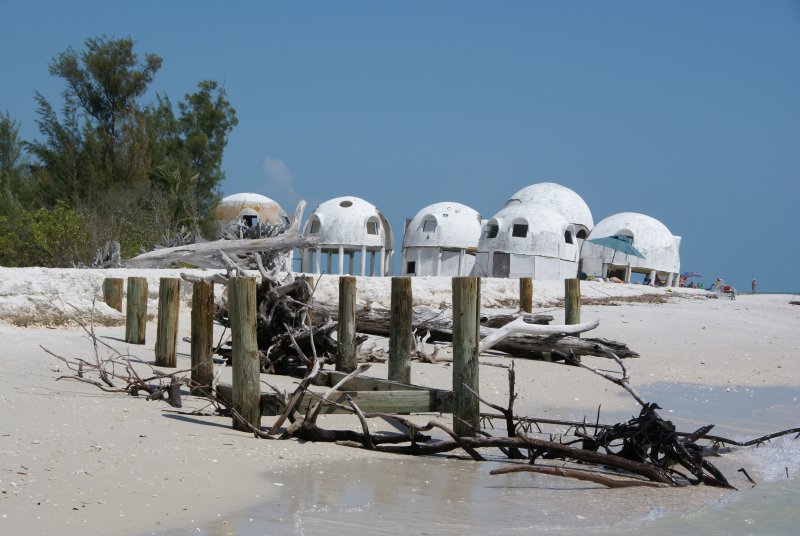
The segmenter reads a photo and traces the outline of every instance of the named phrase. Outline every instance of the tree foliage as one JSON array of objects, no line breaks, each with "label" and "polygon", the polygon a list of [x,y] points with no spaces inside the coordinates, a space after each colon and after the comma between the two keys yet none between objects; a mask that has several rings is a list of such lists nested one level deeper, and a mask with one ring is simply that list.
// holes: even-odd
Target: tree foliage
[{"label": "tree foliage", "polygon": [[[18,139],[19,125],[6,114],[0,116],[0,194],[8,190],[8,198],[18,199],[27,215],[38,214],[38,210],[56,207],[80,214],[86,231],[83,235],[90,248],[99,249],[108,239],[121,242],[123,255],[134,255],[159,243],[174,242],[177,236],[201,235],[207,227],[224,179],[221,163],[229,134],[238,122],[235,111],[218,82],[203,80],[174,107],[168,96],[160,93],[153,102],[143,102],[164,60],[155,54],[137,55],[132,38],[115,39],[103,36],[87,39],[81,51],[68,48],[56,56],[49,66],[49,72],[64,83],[60,104],[55,105],[36,92],[39,138],[25,143]],[[0,215],[5,215],[4,230],[12,229],[15,216],[8,202],[1,202]],[[25,148],[33,161],[22,163]]]}]

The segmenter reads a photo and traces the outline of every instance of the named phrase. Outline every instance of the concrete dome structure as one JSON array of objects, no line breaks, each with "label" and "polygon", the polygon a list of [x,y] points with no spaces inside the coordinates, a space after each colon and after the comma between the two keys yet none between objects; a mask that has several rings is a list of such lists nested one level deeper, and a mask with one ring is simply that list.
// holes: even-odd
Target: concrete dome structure
[{"label": "concrete dome structure", "polygon": [[268,197],[254,193],[239,193],[223,198],[215,209],[215,219],[221,229],[233,231],[238,227],[255,227],[260,224],[289,226],[289,217],[278,203]]},{"label": "concrete dome structure", "polygon": [[[651,284],[655,284],[657,276],[664,280],[668,287],[678,283],[680,268],[680,256],[679,251],[681,238],[672,234],[664,224],[652,217],[637,213],[625,212],[609,216],[596,225],[581,249],[581,268],[588,276],[607,277],[610,273],[618,276],[624,273],[626,283],[630,281],[631,272],[648,274]],[[593,243],[587,240],[617,235],[630,236],[633,245],[645,258],[640,258],[622,253]]]},{"label": "concrete dome structure", "polygon": [[503,277],[531,277],[535,279],[560,279],[576,277],[579,258],[579,248],[575,237],[577,226],[571,223],[560,213],[536,203],[530,204],[518,202],[511,202],[484,224],[479,244],[473,274],[480,276]]},{"label": "concrete dome structure", "polygon": [[[354,274],[354,264],[357,256],[359,258],[360,270],[359,275],[374,275],[381,276],[387,274],[390,266],[393,249],[393,235],[389,223],[380,211],[372,204],[360,198],[352,196],[346,196],[333,199],[320,204],[306,222],[303,234],[309,236],[315,236],[318,240],[316,247],[302,250],[301,272]],[[333,271],[333,255],[338,257],[338,271]],[[349,272],[344,272],[344,260],[347,256],[349,261]],[[366,268],[367,256],[371,256],[369,274]],[[328,257],[324,267],[322,261],[323,254]],[[376,255],[380,256],[376,267]]]},{"label": "concrete dome structure", "polygon": [[481,216],[476,210],[461,204],[452,202],[442,202],[427,206],[418,212],[406,227],[403,242],[403,261],[401,271],[402,275],[435,276],[458,276],[470,274],[475,261],[475,253],[481,233]]},{"label": "concrete dome structure", "polygon": [[593,227],[593,220],[591,212],[585,201],[576,193],[572,190],[559,184],[548,182],[542,182],[525,187],[517,192],[506,201],[506,206],[517,204],[544,206],[560,214],[570,223],[585,230],[587,234]]}]

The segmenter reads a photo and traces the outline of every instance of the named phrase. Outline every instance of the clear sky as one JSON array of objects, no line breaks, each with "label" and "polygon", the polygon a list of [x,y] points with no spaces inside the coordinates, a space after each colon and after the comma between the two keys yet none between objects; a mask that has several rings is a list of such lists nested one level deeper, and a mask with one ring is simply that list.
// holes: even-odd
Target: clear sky
[{"label": "clear sky", "polygon": [[48,62],[68,45],[79,50],[88,36],[133,37],[139,53],[153,52],[165,59],[152,87],[178,101],[203,78],[222,81],[240,120],[226,149],[224,194],[250,191],[273,197],[290,213],[300,198],[308,200],[307,216],[319,202],[342,195],[357,195],[377,205],[393,225],[400,249],[404,220],[426,205],[441,201],[462,202],[490,218],[516,190],[533,183],[552,180],[575,190],[590,206],[596,222],[616,212],[640,212],[657,218],[682,238],[681,269],[703,272],[707,283],[717,276],[746,291],[755,276],[762,291],[800,292],[800,2],[790,0],[518,2],[204,2],[198,1],[72,2],[0,0],[0,106],[21,122],[23,138],[37,137],[34,89],[57,104],[62,83],[48,74]]}]

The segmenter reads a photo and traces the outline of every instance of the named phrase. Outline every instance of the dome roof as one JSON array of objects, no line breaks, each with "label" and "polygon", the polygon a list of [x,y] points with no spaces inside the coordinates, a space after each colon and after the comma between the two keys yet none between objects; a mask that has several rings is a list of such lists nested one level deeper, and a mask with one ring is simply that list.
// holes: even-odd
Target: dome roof
[{"label": "dome roof", "polygon": [[593,226],[593,220],[591,212],[588,206],[582,198],[572,190],[559,184],[548,182],[544,182],[528,186],[518,191],[507,201],[506,206],[520,203],[542,205],[561,214],[570,223],[584,226],[587,230],[591,230]]},{"label": "dome roof", "polygon": [[288,224],[288,217],[280,205],[273,200],[265,196],[254,193],[239,193],[223,198],[216,207],[215,212],[215,217],[218,222],[230,222],[239,219],[245,215],[256,216],[262,221],[273,225]]},{"label": "dome roof", "polygon": [[564,242],[565,234],[572,226],[560,213],[541,205],[536,204],[532,205],[516,203],[508,204],[493,217],[484,224],[478,248],[479,251],[499,251],[527,255],[538,255],[558,257],[560,244]]},{"label": "dome roof", "polygon": [[305,224],[304,234],[318,236],[318,246],[353,246],[384,247],[388,250],[392,249],[393,242],[391,229],[386,219],[374,205],[360,198],[352,196],[344,196],[325,201],[318,206]]},{"label": "dome roof", "polygon": [[420,210],[407,226],[404,234],[403,247],[427,247],[425,246],[465,249],[477,247],[481,232],[481,215],[473,209],[462,204],[451,202],[442,202],[430,205]]},{"label": "dome roof", "polygon": [[[680,265],[679,249],[680,238],[673,235],[665,225],[656,219],[639,213],[625,212],[612,215],[599,222],[591,232],[583,246],[581,254],[582,258],[602,258],[604,262],[611,262],[612,258],[619,264],[630,262],[633,267],[647,268],[670,272],[678,272]],[[630,255],[626,260],[624,255],[618,253],[615,255],[614,251],[594,244],[587,240],[615,235],[624,234],[632,237],[634,247],[643,255],[644,260]]]}]

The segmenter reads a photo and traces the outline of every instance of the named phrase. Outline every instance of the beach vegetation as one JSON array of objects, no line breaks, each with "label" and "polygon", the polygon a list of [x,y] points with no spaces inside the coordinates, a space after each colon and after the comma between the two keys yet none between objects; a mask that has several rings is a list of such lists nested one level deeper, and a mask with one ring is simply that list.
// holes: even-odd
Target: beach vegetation
[{"label": "beach vegetation", "polygon": [[[175,105],[166,94],[154,93],[153,83],[164,61],[153,53],[138,54],[132,39],[101,36],[87,39],[80,51],[69,47],[53,58],[48,71],[64,84],[58,103],[36,91],[38,138],[23,141],[19,135],[19,124],[6,113],[0,115],[0,212],[5,230],[31,224],[28,218],[47,210],[71,218],[49,233],[55,237],[62,229],[79,224],[84,226],[76,234],[87,241],[80,249],[65,248],[59,255],[42,263],[39,250],[24,251],[34,244],[7,236],[3,245],[16,245],[13,251],[3,253],[3,265],[18,265],[67,266],[87,262],[86,251],[99,251],[109,242],[119,242],[123,257],[132,256],[161,244],[174,245],[176,241],[194,239],[211,234],[213,210],[221,195],[220,186],[225,177],[221,164],[228,137],[238,120],[223,86],[212,80],[202,80]],[[76,254],[73,258],[63,257],[69,252]]]}]

